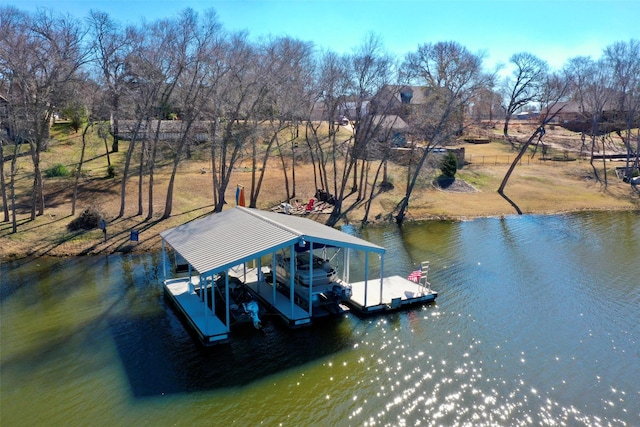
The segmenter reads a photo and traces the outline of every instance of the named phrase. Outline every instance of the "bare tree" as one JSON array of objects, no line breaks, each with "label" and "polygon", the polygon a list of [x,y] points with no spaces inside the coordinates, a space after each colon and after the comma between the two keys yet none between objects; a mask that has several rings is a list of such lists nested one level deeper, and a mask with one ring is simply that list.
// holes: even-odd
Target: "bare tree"
[{"label": "bare tree", "polygon": [[69,85],[77,76],[77,72],[86,59],[87,55],[82,43],[83,37],[82,29],[71,17],[59,16],[48,10],[40,10],[33,15],[28,15],[9,7],[2,7],[0,11],[2,31],[1,69],[0,73],[7,82],[7,100],[10,105],[9,110],[16,118],[17,129],[11,134],[29,143],[34,172],[32,193],[31,220],[44,213],[44,186],[40,162],[40,153],[47,148],[49,137],[49,128],[54,112],[70,94]]},{"label": "bare tree", "polygon": [[[629,182],[632,175],[632,163],[635,170],[640,170],[640,128],[640,91],[640,41],[632,39],[628,42],[617,42],[605,48],[604,55],[606,63],[611,70],[612,74],[614,92],[612,102],[615,109],[620,116],[615,118],[624,121],[624,129],[616,129],[616,132],[624,142],[627,152],[625,176]],[[632,143],[632,132],[633,128],[637,129],[636,144],[635,150]],[[635,151],[635,158],[631,158],[634,151]]]},{"label": "bare tree", "polygon": [[[313,65],[312,44],[286,37],[272,40],[261,48],[262,54],[261,66],[263,70],[260,74],[264,76],[264,95],[258,118],[262,135],[255,134],[260,138],[251,138],[252,146],[252,175],[249,207],[255,207],[269,159],[275,143],[282,164],[286,185],[288,190],[288,178],[285,155],[290,159],[293,192],[295,196],[295,143],[297,127],[305,109],[307,91],[312,81]],[[288,128],[291,136],[288,140],[287,148],[285,154],[285,145],[280,142],[281,134]],[[259,153],[255,144],[259,141],[266,141],[266,145]],[[260,168],[257,163],[262,163]],[[261,155],[262,159],[257,158]]]},{"label": "bare tree", "polygon": [[[391,56],[385,52],[381,37],[371,32],[365,38],[362,44],[348,58],[348,83],[346,95],[349,118],[352,123],[353,134],[349,142],[343,145],[342,150],[334,143],[333,155],[334,171],[338,172],[334,206],[327,224],[332,225],[336,224],[343,214],[343,203],[349,188],[349,178],[353,178],[350,192],[358,192],[356,203],[364,198],[368,151],[371,144],[377,142],[377,137],[384,122],[383,118],[389,113],[383,108],[375,114],[369,111],[369,104],[374,95],[384,87],[393,82],[394,75],[393,62]],[[342,169],[338,171],[336,157],[339,152],[342,157]],[[360,162],[360,182],[357,178],[358,170],[358,162]]]},{"label": "bare tree", "polygon": [[245,142],[255,129],[254,123],[245,119],[254,118],[262,105],[261,101],[264,95],[264,88],[256,72],[259,68],[256,62],[259,57],[255,51],[255,47],[248,43],[246,34],[240,33],[232,36],[226,47],[225,57],[219,59],[225,63],[224,72],[220,74],[216,82],[215,103],[211,109],[214,115],[212,122],[212,164],[215,204],[214,211],[221,212],[225,203],[225,193],[230,183],[233,168],[241,158]]},{"label": "bare tree", "polygon": [[135,32],[132,28],[122,30],[119,26],[106,12],[91,10],[87,19],[91,37],[92,60],[99,70],[99,74],[102,78],[109,102],[111,112],[112,146],[112,152],[119,152],[119,124],[121,112],[121,103],[127,89],[126,80],[127,74],[125,58],[132,53],[133,45],[133,39]]},{"label": "bare tree", "polygon": [[86,117],[86,121],[78,124],[84,127],[82,134],[82,143],[80,156],[76,170],[75,175],[74,187],[72,199],[71,216],[75,215],[79,185],[82,175],[82,168],[84,164],[85,155],[87,143],[87,133],[94,123],[95,117],[94,111],[98,114],[100,113],[99,106],[93,109],[93,101],[99,102],[100,98],[93,95],[98,91],[98,87],[86,77],[74,85],[76,97],[71,101],[85,112],[81,115]]},{"label": "bare tree", "polygon": [[[342,148],[349,144],[351,137],[346,140],[338,139],[339,125],[336,120],[345,107],[345,94],[348,89],[349,82],[348,75],[348,58],[339,56],[334,52],[324,52],[318,62],[315,89],[306,97],[309,101],[305,127],[305,138],[313,164],[315,188],[323,190],[336,195],[338,190],[337,167],[337,160],[342,154]],[[333,161],[333,179],[329,179],[329,161]],[[325,133],[321,133],[322,127],[326,124]]]},{"label": "bare tree", "polygon": [[470,115],[475,121],[479,123],[484,120],[488,120],[491,125],[493,122],[504,118],[504,114],[501,114],[502,108],[502,96],[491,87],[480,89],[476,96],[470,101]]},{"label": "bare tree", "polygon": [[482,57],[470,52],[463,46],[456,42],[440,42],[435,44],[425,44],[420,46],[417,51],[407,55],[403,69],[408,80],[422,84],[426,102],[413,110],[411,122],[417,138],[422,141],[421,154],[413,172],[409,179],[405,195],[399,204],[396,222],[401,225],[403,223],[412,193],[421,170],[430,152],[436,147],[447,142],[453,136],[460,133],[463,119],[462,110],[472,96],[482,89],[490,85],[493,77],[482,72]]},{"label": "bare tree", "polygon": [[[582,131],[591,136],[590,163],[598,180],[600,180],[597,168],[594,164],[594,156],[597,146],[598,138],[611,130],[610,126],[604,126],[604,112],[610,105],[612,92],[611,79],[611,70],[603,60],[595,61],[588,57],[577,57],[569,59],[566,69],[571,79],[575,99],[577,100],[585,125]],[[604,184],[607,185],[606,164],[604,164]],[[605,148],[603,139],[603,161],[607,162],[604,155]]]},{"label": "bare tree", "polygon": [[540,98],[542,107],[544,108],[540,110],[545,112],[541,119],[541,126],[538,127],[524,144],[520,147],[520,151],[511,164],[502,181],[497,191],[503,198],[513,206],[517,213],[521,215],[522,212],[518,205],[505,194],[504,190],[509,179],[512,173],[530,146],[534,141],[541,143],[546,131],[545,126],[555,118],[557,114],[561,112],[562,108],[555,108],[557,104],[566,97],[569,85],[569,79],[564,76],[554,75],[547,75],[545,82],[544,89]]},{"label": "bare tree", "polygon": [[529,52],[521,52],[512,55],[509,61],[515,67],[511,77],[506,79],[503,84],[504,99],[505,103],[503,106],[505,113],[505,118],[503,132],[505,139],[515,147],[514,143],[508,133],[509,123],[513,114],[523,107],[530,103],[539,102],[548,68],[547,63]]},{"label": "bare tree", "polygon": [[188,9],[183,12],[179,26],[180,31],[178,39],[177,50],[178,57],[183,59],[179,61],[180,67],[184,64],[184,73],[176,74],[178,85],[178,106],[182,115],[182,134],[175,149],[173,167],[168,186],[165,208],[162,218],[168,218],[172,211],[173,191],[177,170],[183,151],[191,139],[194,124],[200,119],[207,103],[214,90],[213,86],[207,84],[209,76],[208,68],[211,60],[211,54],[217,51],[219,46],[218,34],[220,30],[220,25],[213,10],[208,11],[201,20],[192,9]]}]

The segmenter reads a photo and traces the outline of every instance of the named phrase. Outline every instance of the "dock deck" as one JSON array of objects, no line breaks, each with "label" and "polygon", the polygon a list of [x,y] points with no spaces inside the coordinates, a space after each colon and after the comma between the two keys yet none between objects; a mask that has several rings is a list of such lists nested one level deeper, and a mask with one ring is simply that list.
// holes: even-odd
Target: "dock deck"
[{"label": "dock deck", "polygon": [[165,281],[164,285],[165,295],[170,298],[174,305],[181,313],[204,345],[210,345],[228,342],[229,338],[229,328],[214,314],[210,308],[201,301],[199,295],[194,291],[194,287],[199,286],[198,277],[185,277]]},{"label": "dock deck", "polygon": [[[382,296],[381,293],[380,280],[376,279],[351,284],[352,291],[352,295],[350,299],[347,303],[352,309],[362,314],[401,309],[410,306],[434,301],[438,294],[436,291],[430,290],[419,284],[399,276],[383,277]],[[367,282],[369,286],[365,286]]]},{"label": "dock deck", "polygon": [[[351,284],[352,295],[346,303],[353,312],[364,315],[402,309],[414,305],[433,302],[439,293],[399,276],[392,276],[383,278],[382,295],[379,278]],[[184,317],[204,345],[209,345],[228,342],[230,330],[201,299],[195,289],[200,286],[198,276],[167,280],[164,284],[165,293]],[[241,280],[252,295],[282,318],[289,327],[296,328],[311,325],[313,315],[294,301],[277,289],[274,291],[273,285],[267,281],[258,279],[257,268],[252,268],[242,272],[229,270],[229,274]]]},{"label": "dock deck", "polygon": [[230,270],[229,274],[243,281],[245,285],[254,296],[263,304],[271,308],[291,327],[298,327],[311,324],[311,317],[308,312],[299,305],[291,301],[289,297],[276,290],[274,291],[272,284],[264,280],[258,281],[257,268],[247,269],[246,273]]}]

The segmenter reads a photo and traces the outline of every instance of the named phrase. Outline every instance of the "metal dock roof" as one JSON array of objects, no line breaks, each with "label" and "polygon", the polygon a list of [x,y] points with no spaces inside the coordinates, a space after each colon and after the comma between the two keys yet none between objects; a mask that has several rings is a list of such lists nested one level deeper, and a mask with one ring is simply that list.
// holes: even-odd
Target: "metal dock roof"
[{"label": "metal dock roof", "polygon": [[384,254],[385,248],[306,218],[238,206],[225,211],[207,216],[162,232],[159,235],[194,268],[201,274],[218,272],[230,267],[295,244],[302,242],[361,250]]}]

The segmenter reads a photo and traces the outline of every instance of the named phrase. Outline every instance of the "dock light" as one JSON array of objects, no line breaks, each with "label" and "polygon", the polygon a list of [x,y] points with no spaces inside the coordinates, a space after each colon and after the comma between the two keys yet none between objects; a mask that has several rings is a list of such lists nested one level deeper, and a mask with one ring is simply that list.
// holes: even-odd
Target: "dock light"
[{"label": "dock light", "polygon": [[300,248],[304,248],[306,244],[306,241],[304,239],[304,238],[299,241],[299,246]]}]

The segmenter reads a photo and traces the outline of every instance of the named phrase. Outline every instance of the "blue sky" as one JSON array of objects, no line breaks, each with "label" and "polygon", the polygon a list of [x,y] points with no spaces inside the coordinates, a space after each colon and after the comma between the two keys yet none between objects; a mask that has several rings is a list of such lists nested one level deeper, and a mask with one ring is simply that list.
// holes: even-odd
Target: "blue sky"
[{"label": "blue sky", "polygon": [[485,64],[489,70],[499,63],[506,64],[513,53],[528,51],[547,61],[555,69],[560,68],[568,58],[580,55],[599,57],[604,47],[614,42],[640,38],[640,0],[397,0],[393,1],[347,0],[83,0],[0,0],[1,5],[11,4],[21,9],[31,11],[42,6],[83,18],[90,9],[105,11],[121,23],[135,23],[173,16],[182,9],[189,7],[197,11],[214,8],[224,27],[229,30],[247,30],[252,38],[256,40],[263,36],[279,36],[286,35],[314,43],[317,47],[330,49],[340,53],[347,53],[360,44],[370,31],[378,34],[389,52],[400,58],[423,43],[453,40],[459,42],[474,52],[485,51],[486,57]]}]

